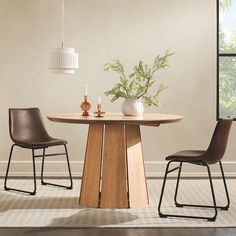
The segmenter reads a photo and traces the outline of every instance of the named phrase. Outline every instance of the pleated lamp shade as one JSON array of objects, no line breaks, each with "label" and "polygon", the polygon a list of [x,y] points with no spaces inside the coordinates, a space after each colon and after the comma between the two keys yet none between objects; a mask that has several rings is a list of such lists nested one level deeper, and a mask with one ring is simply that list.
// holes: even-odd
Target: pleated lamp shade
[{"label": "pleated lamp shade", "polygon": [[73,74],[78,67],[78,53],[76,53],[74,48],[65,48],[61,47],[63,48],[55,48],[51,49],[49,57],[49,67],[53,73],[62,74]]}]

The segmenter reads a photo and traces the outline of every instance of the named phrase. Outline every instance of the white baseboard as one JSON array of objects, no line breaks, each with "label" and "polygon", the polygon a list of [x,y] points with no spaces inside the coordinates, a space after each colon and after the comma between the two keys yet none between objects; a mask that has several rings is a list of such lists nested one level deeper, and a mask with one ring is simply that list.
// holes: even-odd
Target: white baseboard
[{"label": "white baseboard", "polygon": [[[18,177],[25,177],[32,176],[32,162],[28,161],[12,161],[11,166],[11,176]],[[163,177],[164,175],[165,168],[167,161],[145,161],[145,168],[147,177]],[[68,172],[60,169],[65,166],[65,162],[61,161],[47,161],[46,164],[48,169],[45,173],[45,176],[64,177],[68,176]],[[193,170],[188,168],[186,168],[186,171],[183,171],[181,176],[186,177],[192,178],[201,177],[206,177],[208,173],[202,169]],[[233,170],[236,170],[236,161],[226,161],[221,163],[223,163],[226,177],[236,177],[236,172]],[[70,161],[73,177],[81,177],[83,168],[83,161]],[[0,173],[0,177],[5,176],[5,172],[7,165],[7,161],[0,161],[0,167],[1,165]],[[212,176],[217,177],[221,176],[220,170],[216,168],[212,168]],[[41,161],[36,161],[36,168],[39,176],[40,170]]]}]

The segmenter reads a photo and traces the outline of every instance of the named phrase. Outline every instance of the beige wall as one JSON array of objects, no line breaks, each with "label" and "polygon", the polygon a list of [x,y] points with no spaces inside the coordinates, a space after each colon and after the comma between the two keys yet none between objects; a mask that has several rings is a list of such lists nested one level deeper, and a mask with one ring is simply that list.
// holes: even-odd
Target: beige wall
[{"label": "beige wall", "polygon": [[[28,107],[35,106],[40,107],[45,119],[46,126],[52,135],[67,139],[69,143],[70,158],[73,164],[73,172],[75,176],[81,169],[86,139],[87,127],[82,125],[69,125],[49,122],[46,118],[47,114],[62,112],[80,112],[80,105],[84,90],[84,84],[88,83],[89,97],[94,106],[98,96],[102,96],[102,102],[105,111],[120,111],[121,101],[113,104],[102,93],[111,87],[117,80],[116,74],[108,73],[103,71],[103,65],[115,58],[120,58],[130,68],[141,59],[149,64],[158,53],[163,53],[166,49],[170,49],[176,53],[171,59],[170,68],[158,74],[160,81],[166,81],[170,86],[167,92],[160,97],[166,106],[162,108],[156,108],[146,109],[147,112],[173,113],[183,115],[185,119],[179,123],[168,125],[164,125],[159,128],[142,128],[143,146],[147,170],[151,174],[157,174],[163,170],[164,166],[163,160],[165,156],[183,148],[205,148],[209,141],[215,123],[216,101],[216,13],[215,0],[108,0],[65,0],[65,46],[74,47],[79,51],[80,68],[75,75],[52,75],[48,69],[48,53],[50,48],[60,45],[60,0],[0,0],[0,134],[0,171],[2,175],[5,170],[11,141],[8,134],[8,117],[7,108],[12,107]],[[18,150],[14,167],[15,174],[30,174],[30,152]],[[236,166],[234,161],[236,152],[236,147],[233,141],[235,137],[235,127],[233,127],[225,160],[229,162],[226,167],[228,174],[234,175]],[[49,168],[50,174],[64,174],[64,169],[60,159],[51,158]],[[191,174],[199,174],[203,169],[196,168],[186,170]]]}]

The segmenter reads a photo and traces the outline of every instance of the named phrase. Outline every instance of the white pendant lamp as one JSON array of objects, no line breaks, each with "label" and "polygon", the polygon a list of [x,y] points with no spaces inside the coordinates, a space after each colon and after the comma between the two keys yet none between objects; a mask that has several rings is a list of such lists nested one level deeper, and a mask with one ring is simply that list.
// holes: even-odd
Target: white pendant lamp
[{"label": "white pendant lamp", "polygon": [[62,74],[73,74],[78,67],[78,53],[76,53],[74,48],[64,48],[64,37],[64,0],[62,0],[61,22],[61,48],[55,48],[51,49],[50,53],[49,64],[49,68],[53,73]]}]

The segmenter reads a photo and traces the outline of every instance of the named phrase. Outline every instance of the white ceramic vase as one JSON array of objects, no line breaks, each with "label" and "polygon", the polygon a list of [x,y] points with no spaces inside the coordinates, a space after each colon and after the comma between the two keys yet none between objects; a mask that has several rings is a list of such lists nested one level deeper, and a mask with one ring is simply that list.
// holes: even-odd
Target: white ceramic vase
[{"label": "white ceramic vase", "polygon": [[144,107],[142,101],[138,100],[126,99],[125,100],[122,105],[122,113],[127,116],[138,116],[142,115],[144,111]]}]

